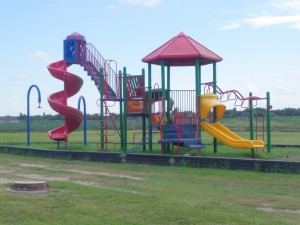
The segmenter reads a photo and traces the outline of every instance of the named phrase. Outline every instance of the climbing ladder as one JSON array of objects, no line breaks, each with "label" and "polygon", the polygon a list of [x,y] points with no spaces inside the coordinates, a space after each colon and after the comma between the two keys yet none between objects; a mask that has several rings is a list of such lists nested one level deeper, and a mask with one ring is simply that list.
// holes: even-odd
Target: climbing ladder
[{"label": "climbing ladder", "polygon": [[[250,103],[251,100],[254,106],[256,106],[258,100],[264,100],[267,98],[263,98],[255,96],[244,97],[239,91],[235,90],[230,90],[224,91],[218,86],[216,86],[216,91],[219,96],[219,100],[222,102],[230,101],[231,100],[235,101],[234,104],[235,106],[239,106],[243,108],[248,108]],[[212,93],[213,86],[213,82],[209,82],[201,84],[204,85],[204,93]],[[248,105],[244,105],[245,102],[248,102]]]},{"label": "climbing ladder", "polygon": [[100,115],[99,120],[98,119],[100,125],[97,129],[97,133],[100,138],[100,140],[97,144],[97,149],[100,150],[114,150],[116,149],[116,145],[114,141],[110,141],[117,135],[121,136],[118,126],[116,124],[115,115],[114,115],[110,112],[109,108],[114,106],[115,103],[111,105],[109,105],[107,101],[104,101],[104,110],[103,115]]},{"label": "climbing ladder", "polygon": [[[134,144],[128,151],[128,153],[133,153],[139,151],[144,146],[149,143],[150,137],[150,132],[147,132],[146,134],[145,141],[143,138],[141,139],[137,142],[135,142],[135,136],[133,136],[133,144]],[[152,138],[154,138],[157,134],[161,133],[160,132],[157,126],[153,126],[153,129],[151,135],[152,133]]]}]

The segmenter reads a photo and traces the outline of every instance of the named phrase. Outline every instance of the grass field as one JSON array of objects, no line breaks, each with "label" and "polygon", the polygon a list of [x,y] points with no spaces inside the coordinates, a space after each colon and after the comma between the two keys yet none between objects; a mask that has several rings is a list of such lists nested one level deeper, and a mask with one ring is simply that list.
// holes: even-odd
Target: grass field
[{"label": "grass field", "polygon": [[[285,118],[272,118],[271,129],[272,127],[271,138],[271,144],[300,145],[300,117],[287,117]],[[61,144],[59,148],[63,149],[97,151],[97,144],[100,138],[97,134],[96,130],[99,125],[97,121],[87,121],[87,145],[83,145],[83,131],[81,126],[78,131],[70,133],[68,145]],[[37,122],[33,121],[31,124],[31,147],[35,148],[56,149],[58,148],[57,143],[50,140],[47,133],[50,130],[61,125],[63,121],[41,121]],[[17,123],[0,123],[0,145],[6,145],[27,146],[26,142],[27,138],[26,129],[26,122],[21,122]],[[251,157],[251,151],[246,149],[233,149],[219,143],[217,156],[213,152],[213,138],[203,131],[202,136],[203,142],[207,147],[201,151],[203,156],[247,157]],[[265,152],[255,152],[255,158],[289,160],[300,161],[300,149],[294,148],[272,148],[270,155]],[[247,139],[249,138],[249,119],[235,119],[225,118],[221,120],[224,125],[241,136]],[[138,119],[128,121],[128,143],[133,142],[133,136],[135,135],[137,142],[141,140],[141,130],[139,128],[142,122]],[[160,145],[157,144],[158,140],[158,135],[153,139],[154,146],[153,153],[160,153]],[[190,150],[182,149],[181,154],[186,154],[197,155],[195,150]],[[116,135],[112,137],[111,136],[109,141],[120,143],[118,135]],[[114,146],[110,146],[110,151],[120,151],[120,147],[118,144]],[[170,154],[176,154],[176,149],[174,149]],[[128,150],[133,146],[128,144]]]},{"label": "grass field", "polygon": [[[251,151],[247,149],[234,149],[219,143],[217,155],[213,154],[213,140],[211,136],[206,133],[203,133],[203,142],[207,147],[201,151],[201,156],[219,156],[224,157],[251,158]],[[97,142],[99,141],[99,137],[96,133],[96,131],[87,131],[87,137],[88,141],[87,146],[83,144],[83,131],[77,131],[70,134],[68,145],[60,144],[59,149],[65,149],[85,151],[97,151]],[[255,157],[265,159],[274,159],[294,161],[300,161],[300,148],[276,148],[272,147],[270,155],[266,151],[255,151]],[[57,142],[51,142],[48,137],[47,132],[31,132],[31,143],[30,147],[48,149],[58,149]],[[6,133],[2,132],[0,135],[0,145],[26,146],[27,135],[25,132],[17,133]],[[299,144],[299,134],[296,132],[273,132],[272,134],[273,144]],[[153,153],[160,153],[160,145],[157,144],[158,140],[157,135],[154,140],[154,146]],[[182,148],[181,150],[181,154],[186,154],[197,155],[196,150],[189,150]],[[132,142],[133,133],[138,132],[131,129],[128,133],[128,142]],[[244,131],[237,131],[238,134],[246,138],[248,137],[249,133]],[[111,151],[120,151],[119,145],[117,145],[112,147]],[[176,145],[170,154],[177,154]],[[129,149],[133,145],[128,145]],[[119,142],[116,138],[115,141]],[[142,153],[142,150],[138,151]]]},{"label": "grass field", "polygon": [[[299,224],[300,218],[300,189],[299,175],[265,173],[208,169],[196,169],[181,167],[163,167],[139,165],[99,163],[72,161],[65,161],[26,157],[14,155],[0,154],[0,224],[26,224],[30,225],[41,224],[128,224],[132,225],[155,224],[201,224],[295,224]],[[284,121],[280,120],[272,124],[272,144],[300,144],[299,119],[292,118]],[[83,133],[82,128],[70,134],[68,145],[61,144],[59,149],[65,149],[85,151],[96,151],[99,138],[94,124],[88,126],[88,145],[83,145]],[[0,145],[26,146],[27,135],[24,123],[17,123],[12,126],[8,124],[0,124]],[[60,122],[50,123],[32,123],[31,142],[30,148],[58,149],[57,143],[50,141],[46,132],[58,126]],[[6,191],[15,180],[46,180],[51,188],[48,193],[40,194],[28,194],[12,193]],[[219,144],[217,155],[213,153],[213,138],[204,132],[202,138],[207,147],[201,151],[201,156],[251,157],[251,150],[235,149]],[[263,152],[255,152],[255,158],[300,161],[300,148],[272,148],[271,153]],[[242,137],[249,138],[248,121],[244,120],[228,120],[223,123]],[[140,133],[139,129],[130,129],[128,133],[128,142],[132,142],[134,133]],[[196,151],[183,149],[180,154],[187,154],[196,155]],[[154,144],[153,153],[160,153],[160,145]],[[117,144],[115,151],[121,151]],[[115,135],[112,140],[119,142]],[[158,137],[156,136],[153,143],[157,143]],[[175,148],[170,154],[176,154]],[[138,141],[141,138],[136,135]]]},{"label": "grass field", "polygon": [[[253,172],[207,169],[197,169],[178,167],[164,167],[137,165],[65,161],[0,154],[0,207],[1,211],[0,224],[20,224],[24,225],[47,224],[116,224],[140,225],[161,224],[165,225],[222,224],[274,224],[295,225],[300,223],[300,189],[299,175],[260,173]],[[6,189],[10,187],[14,180],[34,180],[34,179],[47,181],[51,188],[48,193],[40,194],[22,194],[7,192]]]}]

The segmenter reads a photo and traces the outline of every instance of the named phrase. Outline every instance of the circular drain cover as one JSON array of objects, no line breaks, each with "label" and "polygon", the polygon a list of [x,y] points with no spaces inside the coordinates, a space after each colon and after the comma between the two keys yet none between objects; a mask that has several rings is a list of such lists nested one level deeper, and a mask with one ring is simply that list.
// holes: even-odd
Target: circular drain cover
[{"label": "circular drain cover", "polygon": [[41,193],[49,191],[49,187],[46,181],[15,181],[12,186],[7,190],[11,192],[26,193]]}]

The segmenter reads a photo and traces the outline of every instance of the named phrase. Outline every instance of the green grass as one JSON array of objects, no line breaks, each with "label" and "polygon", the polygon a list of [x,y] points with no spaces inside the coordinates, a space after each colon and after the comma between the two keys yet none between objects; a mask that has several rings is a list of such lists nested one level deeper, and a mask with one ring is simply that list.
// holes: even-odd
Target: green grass
[{"label": "green grass", "polygon": [[[0,205],[1,211],[0,224],[28,224],[32,225],[39,224],[130,224],[142,225],[158,224],[171,225],[182,224],[231,224],[299,224],[300,214],[293,211],[300,210],[299,175],[261,173],[253,172],[206,169],[196,169],[180,167],[166,167],[120,164],[109,164],[86,162],[53,160],[0,154],[0,178],[11,181],[7,183],[0,182]],[[36,195],[11,193],[6,191],[14,180],[26,180],[25,175],[38,175],[48,181],[51,188],[50,192]],[[272,212],[266,212],[258,209],[260,206],[280,211]],[[291,210],[291,212],[284,212],[279,210]]]},{"label": "green grass", "polygon": [[[288,117],[286,118],[272,118],[272,122],[271,126],[272,130],[271,135],[271,144],[300,145],[300,133],[299,129],[300,125],[300,117]],[[81,126],[78,131],[74,132],[69,135],[69,141],[66,146],[62,142],[58,148],[60,149],[87,151],[97,151],[97,144],[100,138],[97,134],[97,126],[99,125],[97,121],[87,121],[87,145],[83,145],[83,131]],[[58,149],[57,143],[50,140],[47,134],[48,131],[62,124],[62,121],[41,121],[37,122],[33,121],[31,124],[31,143],[30,147],[36,148],[53,149]],[[27,146],[26,122],[22,122],[18,123],[0,123],[0,145]],[[213,152],[213,138],[208,134],[203,131],[202,136],[203,143],[207,146],[202,151],[202,156],[242,157],[251,158],[251,150],[245,149],[235,149],[225,146],[220,143],[218,147],[218,152],[216,156]],[[269,159],[292,160],[300,161],[300,149],[294,148],[272,148],[271,154],[264,152],[255,152],[255,157],[258,158]],[[249,119],[239,119],[223,118],[220,122],[230,129],[246,139],[250,137],[249,130]],[[137,142],[141,140],[141,129],[133,129],[141,126],[141,120],[136,118],[133,120],[128,120],[128,127],[130,128],[128,131],[128,149],[132,148],[131,142],[133,142],[133,136],[136,136],[135,141]],[[156,135],[153,141],[153,153],[160,153],[160,145],[157,144],[159,135]],[[108,141],[113,142],[120,143],[120,139],[116,133],[114,136],[109,137]],[[120,151],[120,144],[108,146],[109,151]],[[195,155],[197,154],[195,150],[187,150],[182,148],[181,154],[188,154]],[[176,147],[169,154],[177,154]]]},{"label": "green grass", "polygon": [[[97,144],[99,141],[99,137],[95,131],[87,131],[87,145],[83,144],[83,131],[77,131],[70,134],[68,143],[66,146],[62,142],[58,148],[57,143],[50,140],[46,132],[31,132],[31,143],[30,147],[46,149],[60,149],[86,151],[97,151]],[[207,133],[203,132],[202,138],[206,148],[202,150],[201,156],[212,156],[246,158],[251,158],[251,150],[247,149],[234,149],[219,143],[217,155],[213,153],[213,138]],[[263,151],[255,151],[255,158],[268,159],[274,159],[294,161],[300,161],[300,148],[278,148],[273,147],[270,154],[267,153],[267,150]],[[26,141],[27,139],[27,134],[23,132],[13,133],[2,132],[0,135],[0,145],[7,145],[27,147]],[[300,137],[298,132],[272,132],[272,144],[299,144]],[[158,142],[159,135],[156,135],[153,142],[153,146],[154,148],[152,153],[160,153],[160,146]],[[182,155],[186,154],[197,155],[197,150],[190,150],[182,148],[181,153]],[[139,133],[139,130],[128,130],[128,142],[132,142],[134,133]],[[113,151],[120,152],[120,144],[110,146],[108,151]],[[244,131],[237,131],[236,133],[245,138],[249,138],[249,133]],[[109,139],[110,141],[121,142],[117,134]],[[177,154],[176,145],[170,153],[171,154]],[[141,135],[136,135],[136,142],[141,139]],[[130,149],[132,145],[130,143],[127,148]],[[141,149],[139,152],[143,152]]]}]

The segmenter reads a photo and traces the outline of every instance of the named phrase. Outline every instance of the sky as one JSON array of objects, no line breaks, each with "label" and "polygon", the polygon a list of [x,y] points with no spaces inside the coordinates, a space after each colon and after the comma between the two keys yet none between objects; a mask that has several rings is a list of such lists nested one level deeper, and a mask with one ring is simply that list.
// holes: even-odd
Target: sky
[{"label": "sky", "polygon": [[[46,1],[34,0],[0,0],[1,53],[0,58],[0,93],[1,99],[0,116],[16,116],[27,113],[27,93],[30,86],[34,84],[40,88],[42,100],[41,109],[37,108],[37,91],[32,89],[30,93],[30,115],[57,114],[50,107],[47,100],[49,95],[63,89],[63,83],[51,76],[47,69],[48,64],[63,59],[63,40],[71,33],[78,32],[86,37],[87,42],[92,43],[105,59],[114,59],[117,63],[117,70],[121,70],[125,65],[129,74],[140,74],[143,67],[147,70],[147,65],[140,60],[160,46],[181,32],[189,36],[224,59],[217,64],[217,76],[218,86],[223,90],[237,90],[245,96],[252,92],[254,96],[265,97],[268,90],[270,92],[272,109],[295,108],[300,108],[300,65],[299,61],[300,47],[300,0],[178,0],[51,0]],[[69,105],[76,108],[79,97],[83,96],[86,101],[86,110],[88,114],[98,113],[99,109],[96,103],[99,98],[98,89],[79,65],[72,65],[68,70],[84,79],[84,83],[79,93],[67,100]],[[171,89],[195,89],[193,67],[177,67],[171,69]],[[212,82],[212,65],[202,66],[202,82]],[[160,83],[160,67],[152,65],[153,73],[153,83]],[[258,106],[264,107],[267,102],[261,101]],[[228,103],[228,108],[234,107],[232,103]]]}]

